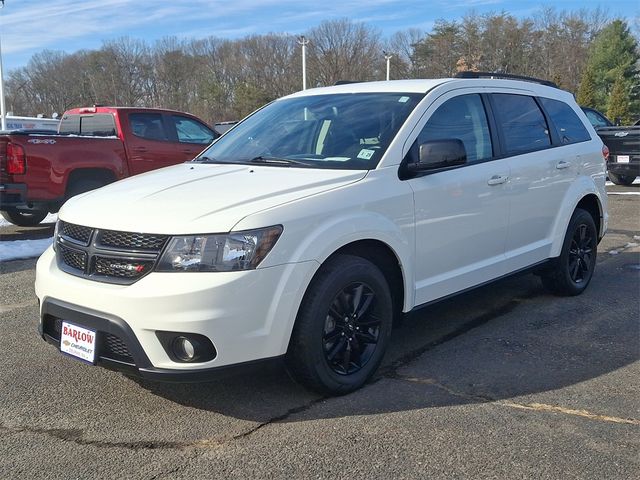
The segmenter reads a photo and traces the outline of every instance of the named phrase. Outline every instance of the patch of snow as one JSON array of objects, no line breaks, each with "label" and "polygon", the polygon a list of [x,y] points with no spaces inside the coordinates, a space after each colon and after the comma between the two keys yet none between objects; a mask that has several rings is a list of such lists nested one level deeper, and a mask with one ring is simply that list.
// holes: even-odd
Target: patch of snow
[{"label": "patch of snow", "polygon": [[[57,221],[58,215],[54,213],[54,214],[49,213],[51,214],[46,215],[48,216],[39,224],[54,223]],[[8,226],[12,225],[11,223],[6,220],[2,217],[0,217],[0,227]]]},{"label": "patch of snow", "polygon": [[640,192],[607,192],[608,195],[640,195]]},{"label": "patch of snow", "polygon": [[40,255],[52,244],[53,238],[45,238],[47,239],[33,240],[20,240],[4,242],[0,242],[0,261],[5,261],[19,259],[32,258]]},{"label": "patch of snow", "polygon": [[619,253],[619,251],[617,250],[612,250],[608,252],[611,255],[618,255]]}]

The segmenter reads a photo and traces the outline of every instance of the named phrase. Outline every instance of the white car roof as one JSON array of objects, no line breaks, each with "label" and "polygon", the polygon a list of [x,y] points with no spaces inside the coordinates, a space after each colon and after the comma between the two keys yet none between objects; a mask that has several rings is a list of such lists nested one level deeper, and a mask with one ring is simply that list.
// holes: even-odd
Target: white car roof
[{"label": "white car roof", "polygon": [[472,79],[458,78],[442,78],[438,79],[420,79],[398,80],[351,83],[326,87],[307,89],[282,98],[291,98],[316,95],[350,93],[425,93],[440,85],[451,84],[452,88],[469,88],[506,89],[534,95],[541,95],[553,98],[562,98],[566,100],[571,94],[557,88],[546,86],[535,82],[518,80],[485,78]]}]

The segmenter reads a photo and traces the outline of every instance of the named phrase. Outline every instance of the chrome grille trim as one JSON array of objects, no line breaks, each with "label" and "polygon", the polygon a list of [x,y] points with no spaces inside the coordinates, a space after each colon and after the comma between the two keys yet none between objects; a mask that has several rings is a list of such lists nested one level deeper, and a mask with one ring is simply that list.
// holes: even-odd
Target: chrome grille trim
[{"label": "chrome grille trim", "polygon": [[56,251],[56,257],[59,268],[69,274],[100,282],[124,285],[132,284],[152,271],[169,237],[165,235],[147,234],[136,232],[126,232],[111,230],[104,230],[67,223],[61,221],[55,241]]}]

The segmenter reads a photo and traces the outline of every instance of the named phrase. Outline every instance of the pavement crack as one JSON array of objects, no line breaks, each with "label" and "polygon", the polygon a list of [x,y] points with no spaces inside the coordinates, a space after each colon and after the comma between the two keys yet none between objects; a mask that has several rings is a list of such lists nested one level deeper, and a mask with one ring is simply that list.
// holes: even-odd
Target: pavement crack
[{"label": "pavement crack", "polygon": [[294,407],[288,410],[283,414],[273,417],[266,421],[259,424],[253,428],[233,437],[233,440],[239,440],[250,436],[261,429],[272,424],[282,422],[286,420],[292,416],[309,410],[316,405],[330,398],[331,397],[322,396],[300,406]]},{"label": "pavement crack", "polygon": [[472,394],[456,390],[442,383],[430,378],[422,378],[399,375],[392,377],[397,380],[434,386],[456,397],[483,403],[493,403],[505,407],[528,411],[557,413],[595,421],[640,426],[640,419],[628,418],[624,418],[601,414],[594,413],[583,409],[572,409],[560,406],[534,402],[532,403],[523,403],[506,400],[502,400],[484,395]]},{"label": "pavement crack", "polygon": [[82,446],[91,446],[99,448],[118,448],[136,451],[145,450],[182,450],[202,448],[218,448],[222,443],[211,439],[200,440],[187,442],[177,441],[166,441],[148,440],[125,442],[112,442],[108,441],[87,439],[83,437],[84,433],[81,429],[49,429],[33,427],[9,427],[4,425],[0,425],[0,433],[28,433],[44,435],[66,442],[72,443]]},{"label": "pavement crack", "polygon": [[27,301],[29,302],[24,302],[20,303],[5,305],[0,305],[0,313],[6,313],[11,311],[14,310],[27,307],[36,306],[38,302],[34,301]]}]

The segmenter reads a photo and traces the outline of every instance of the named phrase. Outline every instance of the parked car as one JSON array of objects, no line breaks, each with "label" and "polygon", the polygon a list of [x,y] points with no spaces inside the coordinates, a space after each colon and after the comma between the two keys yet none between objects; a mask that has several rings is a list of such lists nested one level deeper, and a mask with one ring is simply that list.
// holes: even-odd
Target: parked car
[{"label": "parked car", "polygon": [[583,107],[585,114],[609,150],[607,165],[609,179],[614,183],[620,185],[631,185],[640,173],[640,128],[637,121],[634,126],[616,126],[607,118],[601,113],[594,109]]},{"label": "parked car", "polygon": [[38,224],[50,212],[56,212],[65,200],[73,196],[129,176],[192,159],[219,135],[197,117],[177,111],[142,108],[92,107],[69,110],[63,116],[57,134],[44,130],[34,132],[19,131],[0,134],[0,212],[5,219],[17,225],[28,226]]},{"label": "parked car", "polygon": [[155,380],[194,381],[215,378],[221,371],[283,358],[293,375],[307,387],[329,394],[343,394],[362,386],[378,368],[389,343],[394,317],[516,272],[535,271],[550,291],[561,296],[582,294],[593,276],[598,243],[608,226],[604,146],[571,94],[536,82],[478,77],[357,83],[303,91],[274,101],[237,124],[191,162],[140,175],[73,198],[60,211],[53,245],[38,259],[35,289],[40,302],[40,335],[64,353],[87,362]]}]

